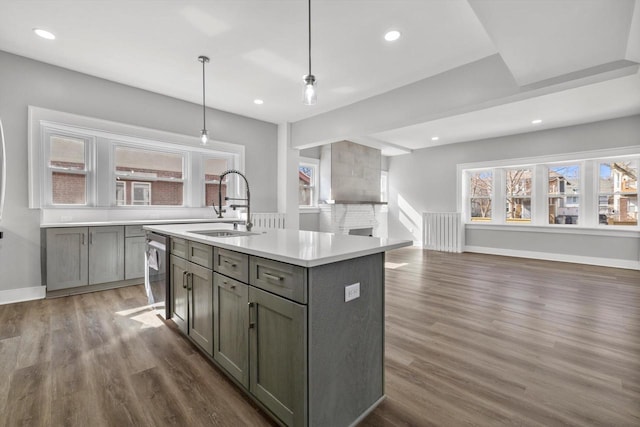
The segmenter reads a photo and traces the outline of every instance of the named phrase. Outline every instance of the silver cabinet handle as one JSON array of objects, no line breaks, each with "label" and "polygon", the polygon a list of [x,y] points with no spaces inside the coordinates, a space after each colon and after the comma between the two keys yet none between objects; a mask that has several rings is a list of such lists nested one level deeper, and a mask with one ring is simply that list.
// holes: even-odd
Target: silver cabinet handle
[{"label": "silver cabinet handle", "polygon": [[248,302],[249,310],[249,323],[248,327],[249,329],[253,329],[255,328],[255,324],[252,320],[252,313],[254,305],[254,303],[252,302]]},{"label": "silver cabinet handle", "polygon": [[262,275],[268,279],[279,281],[283,279],[282,277],[278,276],[268,273],[262,273]]},{"label": "silver cabinet handle", "polygon": [[89,242],[90,246],[92,244],[92,240],[94,239],[92,239],[93,233],[91,232],[89,232]]},{"label": "silver cabinet handle", "polygon": [[183,288],[187,288],[186,282],[185,280],[186,276],[188,273],[187,271],[183,271],[183,277],[182,282]]},{"label": "silver cabinet handle", "polygon": [[236,264],[231,262],[231,261],[225,259],[224,262],[224,263],[229,264],[230,264],[231,267],[236,267]]},{"label": "silver cabinet handle", "polygon": [[84,245],[85,245],[85,235],[83,232],[81,235],[81,244]]}]

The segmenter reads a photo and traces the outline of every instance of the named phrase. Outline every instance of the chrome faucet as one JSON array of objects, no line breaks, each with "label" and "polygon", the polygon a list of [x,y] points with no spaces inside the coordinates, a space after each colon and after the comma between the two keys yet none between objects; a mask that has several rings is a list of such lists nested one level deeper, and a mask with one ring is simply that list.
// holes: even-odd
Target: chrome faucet
[{"label": "chrome faucet", "polygon": [[232,204],[228,206],[234,210],[238,208],[247,208],[247,218],[245,224],[247,231],[251,231],[253,224],[251,223],[250,204],[250,190],[248,182],[244,174],[237,170],[231,169],[233,170],[228,170],[222,173],[219,178],[219,189],[218,193],[219,211],[216,208],[214,203],[211,204],[218,218],[223,218],[223,214],[226,210],[222,208],[222,182],[225,176],[229,174],[235,174],[239,175],[244,179],[246,186],[246,198],[232,198],[225,196],[225,201],[246,201],[246,204]]}]

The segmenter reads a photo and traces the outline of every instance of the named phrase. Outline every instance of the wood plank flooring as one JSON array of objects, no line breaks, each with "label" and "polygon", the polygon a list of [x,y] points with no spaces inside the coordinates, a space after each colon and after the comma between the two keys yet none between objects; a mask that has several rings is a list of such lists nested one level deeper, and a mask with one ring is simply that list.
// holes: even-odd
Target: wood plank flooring
[{"label": "wood plank flooring", "polygon": [[[486,426],[509,425],[536,426],[640,426],[640,271],[636,271],[475,254],[449,254],[406,248],[387,253],[386,288],[386,400],[362,422],[360,426]],[[166,324],[147,308],[142,285],[87,294],[0,306],[0,426],[267,426],[273,423],[185,339],[170,322]]]}]

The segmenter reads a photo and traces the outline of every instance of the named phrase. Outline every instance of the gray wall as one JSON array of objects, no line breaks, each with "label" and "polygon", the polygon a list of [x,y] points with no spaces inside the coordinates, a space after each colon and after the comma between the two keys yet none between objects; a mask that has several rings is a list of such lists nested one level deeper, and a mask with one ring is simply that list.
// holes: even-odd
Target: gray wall
[{"label": "gray wall", "polygon": [[[31,105],[118,122],[198,137],[202,124],[201,106],[71,71],[0,51],[0,117],[4,126],[7,155],[7,189],[5,209],[0,226],[0,230],[4,231],[4,239],[0,240],[0,291],[41,285],[40,270],[40,210],[28,209],[27,195],[27,106]],[[246,149],[245,167],[252,190],[252,208],[256,211],[277,211],[276,173],[277,151],[277,125],[216,110],[208,109],[207,122],[212,139],[244,145]]]},{"label": "gray wall", "polygon": [[[506,159],[541,156],[638,145],[640,141],[640,115],[581,125],[510,136],[441,146],[419,150],[407,155],[389,158],[389,237],[417,240],[421,240],[421,213],[427,211],[445,211],[452,212],[457,210],[457,164]],[[546,233],[533,237],[534,233],[506,231],[468,230],[466,234],[466,245],[513,250],[547,252],[560,252],[570,255],[624,259],[637,261],[640,257],[640,244],[637,238],[617,238],[615,246],[611,244],[612,237],[595,236],[569,237],[565,234]],[[602,252],[601,247],[609,247],[606,257]],[[532,248],[530,242],[536,243]]]}]

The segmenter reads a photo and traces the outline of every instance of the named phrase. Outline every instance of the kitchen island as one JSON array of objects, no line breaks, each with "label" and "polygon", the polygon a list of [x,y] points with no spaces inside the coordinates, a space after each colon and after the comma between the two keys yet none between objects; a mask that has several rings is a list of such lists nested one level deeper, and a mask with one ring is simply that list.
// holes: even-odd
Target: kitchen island
[{"label": "kitchen island", "polygon": [[355,425],[384,399],[384,252],[412,244],[406,241],[293,230],[254,230],[251,234],[233,231],[231,226],[218,224],[145,225],[147,230],[170,237],[171,263],[170,267],[171,317],[185,334],[252,398],[281,424],[292,426],[342,426]]}]

